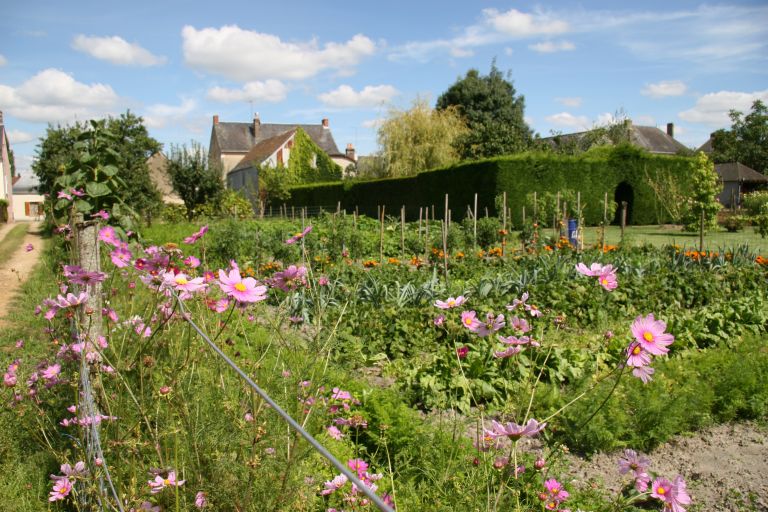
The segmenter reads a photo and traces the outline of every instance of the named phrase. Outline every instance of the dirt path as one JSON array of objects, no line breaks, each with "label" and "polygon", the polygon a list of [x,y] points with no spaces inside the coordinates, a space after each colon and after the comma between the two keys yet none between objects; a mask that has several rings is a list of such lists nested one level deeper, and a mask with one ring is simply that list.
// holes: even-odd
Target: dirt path
[{"label": "dirt path", "polygon": [[[660,446],[648,455],[651,461],[651,470],[670,479],[680,474],[687,480],[689,492],[694,501],[691,510],[705,512],[768,511],[768,428],[752,423],[718,425],[696,433],[690,437],[678,436]],[[617,461],[622,452],[599,454],[588,461],[574,459],[572,484],[586,487],[591,479],[603,483],[605,489],[615,492],[629,479],[622,479],[618,471]]]},{"label": "dirt path", "polygon": [[[42,239],[38,233],[40,223],[30,223],[28,231],[21,243],[8,261],[0,265],[0,329],[6,325],[4,318],[9,306],[23,283],[29,276],[40,259],[43,243]],[[0,241],[4,238],[9,231],[19,223],[0,226]],[[28,244],[32,244],[33,248],[30,252],[25,249]]]}]

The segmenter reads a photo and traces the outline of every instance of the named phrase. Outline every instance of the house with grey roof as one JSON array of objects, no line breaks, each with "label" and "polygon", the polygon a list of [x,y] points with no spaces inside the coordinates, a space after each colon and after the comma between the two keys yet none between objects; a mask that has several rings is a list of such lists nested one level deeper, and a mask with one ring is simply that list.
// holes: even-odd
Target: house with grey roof
[{"label": "house with grey roof", "polygon": [[0,200],[6,201],[7,205],[4,212],[0,212],[0,222],[6,220],[13,223],[14,217],[12,185],[13,187],[12,175],[10,161],[10,146],[5,129],[4,125],[2,112],[0,110]]},{"label": "house with grey roof", "polygon": [[262,123],[257,113],[251,123],[233,122],[221,122],[218,115],[214,115],[209,150],[209,157],[212,164],[221,165],[222,175],[226,182],[228,173],[250,156],[246,162],[262,159],[259,163],[271,162],[275,166],[278,162],[287,164],[290,148],[288,144],[292,134],[299,127],[308,134],[312,141],[330,157],[343,170],[356,162],[355,151],[352,145],[348,145],[346,151],[342,153],[337,147],[327,118],[322,119],[321,124],[290,124]]},{"label": "house with grey roof", "polygon": [[728,208],[740,207],[743,195],[758,189],[768,186],[768,177],[747,166],[740,163],[723,163],[715,165],[715,170],[723,184],[723,188],[719,196],[719,202]]},{"label": "house with grey roof", "polygon": [[[674,124],[669,122],[666,126],[666,131],[654,126],[647,126],[635,125],[629,120],[624,120],[625,129],[622,135],[631,145],[642,148],[653,154],[661,154],[672,155],[689,153],[691,150],[674,138]],[[544,142],[556,148],[570,144],[580,146],[579,142],[588,138],[593,132],[593,130],[576,133],[557,135],[540,139]],[[618,141],[606,140],[605,143],[610,144]]]}]

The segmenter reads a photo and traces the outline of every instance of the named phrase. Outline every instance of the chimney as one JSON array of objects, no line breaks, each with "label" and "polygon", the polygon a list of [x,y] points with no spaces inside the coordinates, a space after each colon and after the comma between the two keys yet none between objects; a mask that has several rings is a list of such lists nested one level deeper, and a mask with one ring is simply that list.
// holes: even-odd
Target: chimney
[{"label": "chimney", "polygon": [[321,122],[324,129],[330,128],[329,127],[329,122],[328,118],[323,118]]},{"label": "chimney", "polygon": [[218,115],[214,115],[213,118],[213,124],[215,125],[219,124],[219,117]]},{"label": "chimney", "polygon": [[674,123],[670,123],[672,122],[668,123],[667,122],[667,126],[666,131],[667,135],[673,138],[674,138]]},{"label": "chimney", "polygon": [[346,157],[356,162],[357,161],[355,149],[352,143],[348,143],[346,147],[346,149],[345,153]]},{"label": "chimney", "polygon": [[258,138],[260,130],[260,123],[261,125],[260,118],[258,112],[254,114],[253,121],[253,128],[254,138]]}]

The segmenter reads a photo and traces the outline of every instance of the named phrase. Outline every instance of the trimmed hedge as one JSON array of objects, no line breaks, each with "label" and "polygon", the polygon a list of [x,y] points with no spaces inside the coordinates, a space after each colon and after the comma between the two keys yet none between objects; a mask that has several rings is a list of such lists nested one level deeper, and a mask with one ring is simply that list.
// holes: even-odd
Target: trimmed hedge
[{"label": "trimmed hedge", "polygon": [[393,215],[399,214],[401,206],[405,205],[407,219],[418,219],[420,207],[434,205],[437,218],[443,217],[444,195],[448,193],[453,220],[459,220],[466,215],[467,205],[474,204],[474,193],[478,194],[479,213],[488,208],[490,215],[496,215],[495,197],[506,191],[514,225],[520,226],[522,219],[522,208],[527,194],[535,191],[540,193],[570,190],[581,192],[585,223],[593,225],[602,221],[604,193],[608,192],[609,201],[613,200],[618,184],[625,183],[630,186],[634,197],[629,219],[632,224],[654,224],[668,221],[667,214],[648,182],[647,175],[660,176],[674,183],[684,192],[687,187],[686,177],[693,162],[691,157],[655,155],[631,146],[602,147],[576,156],[557,155],[546,153],[525,153],[477,161],[465,162],[447,168],[428,171],[409,177],[353,182],[312,184],[292,188],[288,205],[334,207],[339,201],[348,212],[358,208],[360,214],[376,217],[379,205],[386,205],[386,211]]}]

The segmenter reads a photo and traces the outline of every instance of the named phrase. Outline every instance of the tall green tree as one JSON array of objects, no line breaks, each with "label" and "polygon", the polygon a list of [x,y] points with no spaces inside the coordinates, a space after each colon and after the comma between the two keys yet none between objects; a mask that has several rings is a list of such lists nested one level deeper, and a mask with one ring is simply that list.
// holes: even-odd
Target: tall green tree
[{"label": "tall green tree", "polygon": [[704,228],[708,230],[717,226],[717,213],[723,207],[718,200],[718,196],[723,186],[718,175],[714,169],[714,164],[704,152],[698,152],[695,156],[688,177],[690,192],[684,196],[684,215],[683,219],[686,231],[698,231],[703,213]]},{"label": "tall green tree", "polygon": [[459,79],[437,99],[436,108],[441,111],[451,107],[457,108],[459,112],[466,120],[469,131],[456,141],[456,148],[461,159],[476,159],[525,151],[532,143],[532,131],[524,120],[524,97],[517,94],[508,72],[506,76],[496,67],[494,60],[488,75],[481,75],[477,69],[470,69],[463,78]]},{"label": "tall green tree", "polygon": [[168,164],[167,168],[173,189],[184,202],[187,218],[191,221],[195,214],[195,209],[207,203],[216,202],[220,197],[224,189],[224,185],[221,178],[221,170],[215,165],[211,165],[205,149],[198,143],[193,141],[189,148],[185,145],[172,145],[168,157]]},{"label": "tall green tree", "polygon": [[[162,145],[149,135],[142,119],[129,111],[116,118],[111,117],[100,121],[100,126],[110,146],[105,151],[114,152],[115,164],[117,175],[127,185],[119,191],[122,201],[138,213],[156,208],[161,203],[161,196],[150,177],[147,161],[148,157],[162,149]],[[41,138],[36,151],[36,159],[32,166],[32,170],[40,180],[39,191],[50,194],[56,190],[55,183],[57,178],[65,174],[70,162],[78,158],[78,152],[75,148],[75,144],[84,132],[91,130],[93,126],[88,123],[76,123],[72,125],[48,126],[45,137]]]},{"label": "tall green tree", "polygon": [[760,100],[755,100],[750,111],[746,116],[741,111],[731,110],[729,115],[732,121],[731,130],[722,129],[713,133],[712,144],[713,151],[711,156],[715,163],[721,163],[738,162],[750,167],[764,174],[768,174],[768,107]]},{"label": "tall green tree", "polygon": [[387,176],[398,177],[410,175],[433,168],[449,165],[459,160],[459,156],[456,150],[456,141],[462,137],[466,136],[468,131],[465,123],[455,107],[449,107],[440,110],[432,109],[424,99],[416,98],[410,110],[391,109],[388,116],[381,125],[378,132],[378,139]]}]

